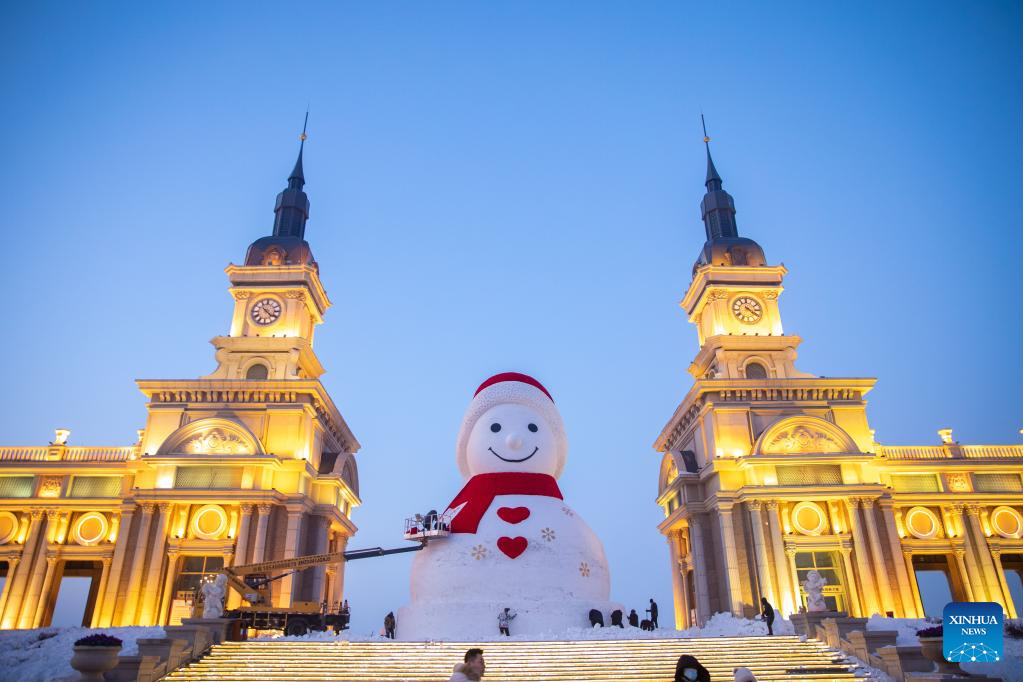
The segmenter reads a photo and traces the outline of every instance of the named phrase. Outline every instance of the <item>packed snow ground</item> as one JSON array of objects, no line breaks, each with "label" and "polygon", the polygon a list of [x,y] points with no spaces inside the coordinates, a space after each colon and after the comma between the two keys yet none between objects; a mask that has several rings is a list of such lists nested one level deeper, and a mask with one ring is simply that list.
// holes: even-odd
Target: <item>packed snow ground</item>
[{"label": "packed snow ground", "polygon": [[[759,620],[737,618],[730,614],[720,613],[713,616],[704,627],[681,630],[662,628],[652,631],[645,631],[638,628],[626,626],[622,628],[616,627],[572,628],[559,632],[549,632],[540,634],[517,635],[512,620],[511,636],[505,637],[496,632],[481,633],[471,642],[509,641],[615,640],[685,638],[738,636],[758,636],[767,634],[766,624]],[[362,642],[383,640],[382,633],[377,632],[362,634],[343,632],[337,635],[330,632],[314,632],[301,636],[268,636],[257,638],[262,640],[299,641],[347,641]],[[774,622],[775,634],[794,635],[794,627],[790,621],[779,619]],[[397,632],[400,640],[401,631],[399,622]]]},{"label": "packed snow ground", "polygon": [[[163,637],[165,632],[160,627],[136,627],[92,629],[77,627],[28,630],[0,631],[0,682],[52,682],[77,675],[69,665],[74,641],[89,634],[101,632],[115,636],[123,640],[122,654],[129,655],[137,652],[136,639]],[[728,614],[719,613],[712,617],[704,627],[681,630],[662,628],[651,632],[629,627],[609,627],[589,629],[572,629],[559,633],[549,633],[539,636],[513,635],[507,638],[490,633],[478,637],[474,642],[507,641],[609,640],[753,636],[766,635],[766,626],[762,621],[738,618]],[[1023,682],[1023,640],[1006,637],[1004,658],[997,663],[964,663],[962,668],[969,673],[999,677],[1005,682]],[[867,623],[868,630],[894,630],[898,632],[897,644],[913,645],[917,643],[916,630],[934,624],[921,619],[891,619],[874,616]],[[263,640],[386,642],[379,632],[365,634],[316,632],[301,637],[269,636],[257,638]],[[775,621],[775,634],[792,635],[795,631],[790,621],[780,619]],[[889,678],[880,671],[863,665],[862,673],[869,673],[880,682],[889,682]]]},{"label": "packed snow ground", "polygon": [[165,636],[161,627],[129,627],[93,629],[81,627],[0,631],[0,682],[48,682],[71,676],[76,680],[78,674],[70,665],[74,642],[90,634],[100,633],[112,635],[122,640],[121,654],[128,655],[137,653],[136,640],[140,638],[157,638]]}]

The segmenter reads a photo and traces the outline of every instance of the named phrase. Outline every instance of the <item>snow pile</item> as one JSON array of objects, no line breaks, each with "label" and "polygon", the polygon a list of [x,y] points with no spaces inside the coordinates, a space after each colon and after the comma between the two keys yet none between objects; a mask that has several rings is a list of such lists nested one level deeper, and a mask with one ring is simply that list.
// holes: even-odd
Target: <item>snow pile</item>
[{"label": "snow pile", "polygon": [[868,619],[866,626],[867,630],[893,630],[897,632],[896,645],[918,645],[917,631],[932,626],[936,624],[925,619],[889,618],[875,615]]},{"label": "snow pile", "polygon": [[[717,613],[702,627],[696,627],[680,630],[665,628],[649,631],[627,626],[623,628],[613,627],[593,628],[574,627],[555,632],[548,631],[537,634],[515,634],[515,621],[512,621],[512,636],[504,637],[495,632],[479,633],[465,640],[471,642],[508,641],[559,641],[584,640],[675,639],[750,636],[762,636],[767,634],[766,625],[762,621],[739,618],[727,613]],[[378,634],[358,635],[346,632],[336,635],[329,632],[314,632],[301,636],[263,636],[259,640],[365,642],[386,640]],[[775,634],[794,635],[794,628],[791,622],[780,618],[774,622]],[[401,634],[399,621],[397,634]]]},{"label": "snow pile", "polygon": [[979,662],[969,662],[960,664],[963,670],[976,675],[982,675],[1001,678],[1005,682],[1023,682],[1023,640],[1006,636],[1004,640],[1004,647],[1003,656],[1000,661],[983,663]]},{"label": "snow pile", "polygon": [[[1023,639],[1015,639],[1006,635],[1004,639],[1004,650],[1002,660],[997,662],[973,662],[961,664],[962,669],[973,674],[1000,678],[1005,682],[1023,682]],[[875,615],[867,621],[867,630],[895,630],[898,634],[896,645],[918,645],[917,631],[936,624],[934,620],[886,618]]]},{"label": "snow pile", "polygon": [[12,630],[0,631],[0,668],[2,679],[18,680],[22,682],[47,682],[69,676],[78,676],[70,666],[74,642],[87,635],[100,633],[115,636],[123,641],[121,655],[137,654],[136,640],[140,638],[157,638],[165,636],[161,627],[129,627],[93,629],[81,627],[23,630]]}]

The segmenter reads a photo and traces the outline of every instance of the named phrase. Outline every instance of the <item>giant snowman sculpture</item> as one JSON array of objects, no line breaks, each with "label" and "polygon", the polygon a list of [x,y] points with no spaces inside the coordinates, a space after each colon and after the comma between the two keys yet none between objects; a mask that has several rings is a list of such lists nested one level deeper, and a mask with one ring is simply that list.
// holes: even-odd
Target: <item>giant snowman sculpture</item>
[{"label": "giant snowman sculpture", "polygon": [[443,514],[451,518],[449,537],[433,541],[415,556],[411,572],[411,603],[398,611],[397,634],[400,639],[470,639],[498,634],[497,615],[507,607],[518,615],[510,623],[512,635],[558,634],[570,627],[589,627],[589,610],[601,610],[607,624],[611,611],[622,607],[609,601],[609,573],[602,544],[590,528],[564,500],[556,481],[565,466],[568,446],[561,417],[548,391],[534,378],[517,372],[493,376],[480,385],[465,414],[456,445],[456,463],[467,482]]}]

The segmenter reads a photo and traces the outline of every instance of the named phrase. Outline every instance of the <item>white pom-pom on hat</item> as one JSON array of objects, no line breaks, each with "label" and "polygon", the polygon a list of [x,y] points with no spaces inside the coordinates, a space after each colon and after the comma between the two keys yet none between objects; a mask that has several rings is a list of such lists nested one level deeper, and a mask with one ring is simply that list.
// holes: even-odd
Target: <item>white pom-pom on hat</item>
[{"label": "white pom-pom on hat", "polygon": [[465,413],[456,443],[456,462],[462,475],[468,479],[471,475],[468,466],[467,443],[474,426],[480,417],[494,406],[511,403],[527,406],[537,411],[544,419],[551,430],[556,444],[554,477],[558,478],[563,471],[567,457],[568,444],[563,422],[550,394],[542,384],[531,376],[515,372],[507,372],[492,376],[483,382],[476,391],[472,400]]}]

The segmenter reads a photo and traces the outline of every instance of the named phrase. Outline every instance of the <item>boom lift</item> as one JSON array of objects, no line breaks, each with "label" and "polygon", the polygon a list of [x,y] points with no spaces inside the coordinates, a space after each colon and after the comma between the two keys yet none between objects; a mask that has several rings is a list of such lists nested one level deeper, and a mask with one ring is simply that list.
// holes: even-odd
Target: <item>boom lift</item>
[{"label": "boom lift", "polygon": [[228,586],[241,595],[248,605],[225,611],[224,617],[237,621],[240,628],[263,630],[282,630],[288,635],[302,635],[311,630],[325,630],[330,627],[337,631],[348,628],[348,614],[329,610],[326,602],[294,601],[288,607],[275,607],[271,605],[270,583],[309,568],[368,558],[419,551],[425,548],[429,541],[448,536],[451,518],[434,514],[406,519],[404,537],[414,542],[413,546],[385,549],[378,547],[295,557],[225,568],[221,571],[226,577]]}]

